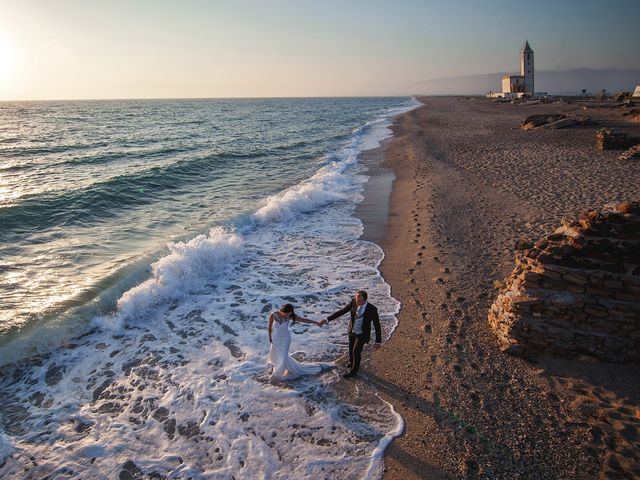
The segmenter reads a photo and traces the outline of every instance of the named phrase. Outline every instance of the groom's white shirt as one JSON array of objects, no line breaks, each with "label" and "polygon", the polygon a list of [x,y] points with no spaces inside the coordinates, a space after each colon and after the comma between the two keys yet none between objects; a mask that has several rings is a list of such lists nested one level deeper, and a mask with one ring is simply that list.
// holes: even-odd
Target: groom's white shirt
[{"label": "groom's white shirt", "polygon": [[357,335],[361,335],[362,333],[363,319],[363,315],[367,305],[367,301],[363,305],[359,306],[358,307],[356,311],[356,317],[354,323],[354,327],[353,332]]}]

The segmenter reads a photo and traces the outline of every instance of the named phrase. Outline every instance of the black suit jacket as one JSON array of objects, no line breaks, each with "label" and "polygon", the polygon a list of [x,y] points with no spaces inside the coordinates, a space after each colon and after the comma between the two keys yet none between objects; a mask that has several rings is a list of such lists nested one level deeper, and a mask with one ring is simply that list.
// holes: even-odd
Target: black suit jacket
[{"label": "black suit jacket", "polygon": [[[377,343],[381,343],[381,330],[377,308],[368,302],[363,315],[362,336],[365,343],[370,342],[371,330],[371,323],[373,323],[375,330]],[[356,303],[354,298],[353,300],[343,308],[339,310],[327,317],[329,321],[339,317],[349,312],[350,314],[350,320],[348,333],[352,333],[353,327],[358,305]]]}]

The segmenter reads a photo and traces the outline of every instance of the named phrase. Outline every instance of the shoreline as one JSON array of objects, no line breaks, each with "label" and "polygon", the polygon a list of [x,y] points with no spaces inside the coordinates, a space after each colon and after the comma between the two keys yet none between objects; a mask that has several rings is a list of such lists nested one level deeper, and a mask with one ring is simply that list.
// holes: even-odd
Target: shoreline
[{"label": "shoreline", "polygon": [[[493,281],[504,279],[513,267],[515,241],[519,238],[536,239],[555,228],[564,216],[576,216],[579,211],[639,195],[640,167],[618,162],[615,152],[596,152],[592,140],[597,127],[551,131],[526,132],[518,128],[521,117],[542,111],[571,111],[578,108],[568,104],[527,106],[495,105],[483,99],[421,97],[422,106],[394,118],[392,137],[376,150],[368,152],[368,161],[379,160],[381,172],[394,172],[385,223],[369,211],[386,196],[376,190],[375,168],[367,172],[373,179],[356,214],[366,227],[362,239],[375,241],[386,255],[379,269],[393,296],[402,303],[395,332],[375,354],[365,377],[405,420],[405,431],[384,451],[384,478],[597,478],[614,470],[632,471],[634,455],[629,453],[640,425],[629,413],[640,400],[638,365],[616,365],[548,357],[526,360],[501,353],[485,319],[494,297]],[[598,408],[597,417],[589,413]]]},{"label": "shoreline", "polygon": [[385,139],[378,148],[362,151],[361,162],[368,169],[365,173],[370,179],[364,184],[363,201],[356,205],[354,214],[363,224],[363,232],[360,239],[374,243],[381,247],[389,224],[389,207],[395,176],[394,171],[384,164],[384,150],[390,139]]}]

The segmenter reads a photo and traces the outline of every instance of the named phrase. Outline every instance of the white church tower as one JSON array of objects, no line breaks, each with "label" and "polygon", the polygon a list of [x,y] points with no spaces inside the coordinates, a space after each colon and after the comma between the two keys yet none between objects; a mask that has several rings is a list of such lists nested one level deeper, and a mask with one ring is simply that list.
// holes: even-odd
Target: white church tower
[{"label": "white church tower", "polygon": [[520,75],[524,77],[525,89],[526,94],[530,95],[534,95],[535,92],[534,87],[534,53],[529,44],[527,39],[521,53],[521,70]]}]

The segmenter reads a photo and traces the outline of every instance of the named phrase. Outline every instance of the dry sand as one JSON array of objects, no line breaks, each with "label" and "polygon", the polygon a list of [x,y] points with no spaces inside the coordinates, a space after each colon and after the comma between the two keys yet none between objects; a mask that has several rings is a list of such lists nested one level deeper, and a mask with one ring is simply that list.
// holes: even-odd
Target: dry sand
[{"label": "dry sand", "polygon": [[[380,242],[386,254],[381,271],[402,306],[398,328],[383,348],[374,353],[365,378],[375,385],[406,420],[405,433],[391,444],[385,452],[385,479],[440,478],[566,479],[571,478],[640,478],[640,366],[606,364],[585,359],[572,360],[547,357],[526,360],[500,352],[487,324],[487,311],[495,296],[493,281],[506,277],[514,265],[514,242],[519,238],[535,239],[556,227],[564,216],[575,217],[583,209],[600,207],[605,203],[640,199],[640,163],[623,163],[616,158],[620,152],[599,152],[594,148],[597,126],[555,130],[520,130],[520,121],[529,114],[574,111],[640,135],[640,126],[622,123],[620,111],[606,108],[583,110],[573,105],[534,105],[493,104],[481,98],[426,97],[422,107],[396,118],[393,138],[377,151],[367,154],[374,179],[365,192],[366,201],[358,212],[365,222],[365,238]],[[388,214],[380,195],[372,195],[372,190],[384,192],[391,179],[386,168],[396,173]]]}]

